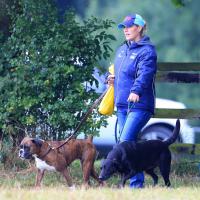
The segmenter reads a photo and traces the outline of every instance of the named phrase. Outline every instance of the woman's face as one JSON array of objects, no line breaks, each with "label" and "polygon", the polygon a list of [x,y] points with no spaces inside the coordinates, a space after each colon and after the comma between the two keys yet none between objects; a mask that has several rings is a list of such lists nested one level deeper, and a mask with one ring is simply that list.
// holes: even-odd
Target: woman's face
[{"label": "woman's face", "polygon": [[140,40],[141,38],[140,31],[141,33],[142,27],[140,26],[133,25],[132,27],[126,27],[123,29],[125,37],[127,41],[134,41],[136,42]]}]

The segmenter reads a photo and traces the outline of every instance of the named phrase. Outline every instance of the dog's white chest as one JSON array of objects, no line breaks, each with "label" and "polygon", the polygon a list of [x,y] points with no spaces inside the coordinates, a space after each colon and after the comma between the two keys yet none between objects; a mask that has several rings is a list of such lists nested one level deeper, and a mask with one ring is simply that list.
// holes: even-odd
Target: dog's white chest
[{"label": "dog's white chest", "polygon": [[36,167],[41,170],[56,171],[55,167],[53,166],[48,165],[46,162],[40,159],[35,156],[34,155],[35,159]]}]

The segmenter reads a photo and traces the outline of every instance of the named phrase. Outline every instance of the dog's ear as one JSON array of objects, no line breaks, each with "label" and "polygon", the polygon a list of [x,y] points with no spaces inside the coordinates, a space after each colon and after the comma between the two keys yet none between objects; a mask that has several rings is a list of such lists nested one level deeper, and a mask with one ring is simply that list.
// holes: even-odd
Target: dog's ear
[{"label": "dog's ear", "polygon": [[112,160],[116,168],[117,168],[121,167],[121,163],[115,158]]},{"label": "dog's ear", "polygon": [[113,159],[113,163],[116,170],[117,169],[119,171],[121,171],[123,168],[123,163],[118,161],[117,159]]},{"label": "dog's ear", "polygon": [[43,142],[43,141],[37,138],[36,139],[32,139],[32,141],[36,146],[41,147]]}]

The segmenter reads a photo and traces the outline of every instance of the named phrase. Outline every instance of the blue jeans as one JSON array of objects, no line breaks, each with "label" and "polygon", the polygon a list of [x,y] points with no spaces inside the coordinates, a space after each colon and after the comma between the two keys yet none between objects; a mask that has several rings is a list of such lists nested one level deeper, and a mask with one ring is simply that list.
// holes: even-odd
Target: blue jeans
[{"label": "blue jeans", "polygon": [[[120,138],[120,142],[125,141],[136,141],[137,137],[138,134],[141,130],[146,124],[149,120],[151,118],[152,114],[151,112],[145,110],[135,109],[136,110],[129,112],[127,115],[127,110],[123,109],[118,109],[117,112],[117,114],[119,129],[121,135]],[[144,184],[144,176],[143,172],[137,174],[130,179],[130,187],[133,188],[142,188]]]}]

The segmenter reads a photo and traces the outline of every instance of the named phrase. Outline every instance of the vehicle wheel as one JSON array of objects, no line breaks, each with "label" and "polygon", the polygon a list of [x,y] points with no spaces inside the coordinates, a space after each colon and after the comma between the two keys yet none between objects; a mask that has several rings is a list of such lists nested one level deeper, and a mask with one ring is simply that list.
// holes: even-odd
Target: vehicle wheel
[{"label": "vehicle wheel", "polygon": [[147,140],[164,140],[172,136],[173,131],[169,128],[162,126],[154,126],[150,127],[146,129],[139,134],[138,140],[142,141]]}]

